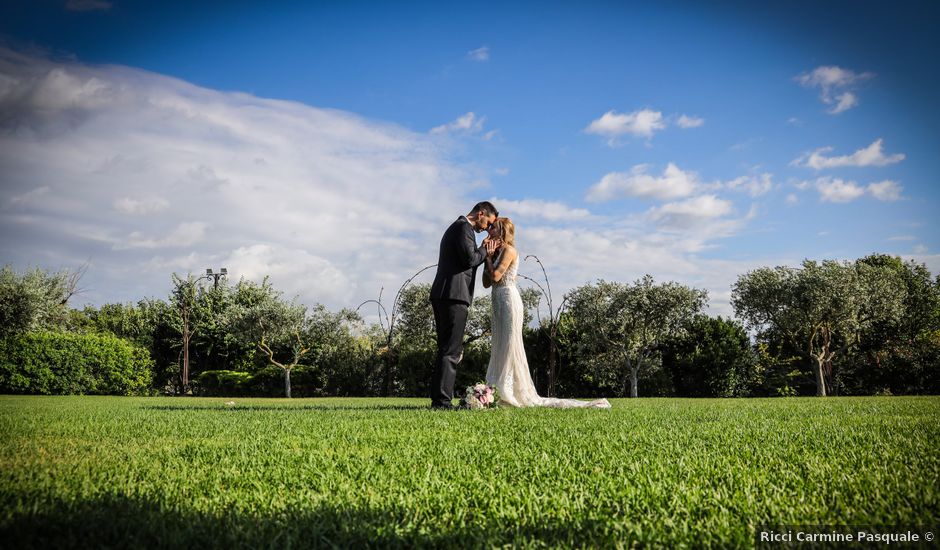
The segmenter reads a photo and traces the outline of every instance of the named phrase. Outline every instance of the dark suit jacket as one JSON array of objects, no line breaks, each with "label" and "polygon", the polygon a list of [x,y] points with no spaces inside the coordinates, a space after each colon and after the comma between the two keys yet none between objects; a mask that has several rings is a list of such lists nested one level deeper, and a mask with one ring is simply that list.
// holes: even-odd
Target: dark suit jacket
[{"label": "dark suit jacket", "polygon": [[445,231],[440,244],[439,258],[436,275],[430,291],[430,300],[454,300],[470,305],[473,297],[477,267],[486,260],[486,250],[482,247],[477,247],[473,227],[465,217],[460,217]]}]

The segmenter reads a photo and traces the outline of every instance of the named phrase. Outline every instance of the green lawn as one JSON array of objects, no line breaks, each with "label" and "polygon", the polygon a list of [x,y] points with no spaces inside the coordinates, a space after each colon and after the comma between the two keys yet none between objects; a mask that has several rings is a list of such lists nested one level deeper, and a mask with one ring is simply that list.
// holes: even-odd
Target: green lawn
[{"label": "green lawn", "polygon": [[0,546],[29,547],[92,546],[185,547],[458,546],[752,546],[755,528],[762,524],[822,524],[935,525],[940,517],[940,397],[738,399],[716,400],[653,399],[614,400],[612,410],[504,410],[440,412],[427,410],[425,399],[237,399],[233,408],[220,398],[4,397],[0,397]]}]

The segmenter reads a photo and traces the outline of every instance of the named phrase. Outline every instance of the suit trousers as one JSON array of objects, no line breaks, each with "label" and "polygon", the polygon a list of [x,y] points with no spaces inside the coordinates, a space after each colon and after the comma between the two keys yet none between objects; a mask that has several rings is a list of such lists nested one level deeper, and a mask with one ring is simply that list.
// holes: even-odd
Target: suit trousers
[{"label": "suit trousers", "polygon": [[464,334],[468,315],[468,304],[454,300],[431,300],[434,315],[437,334],[437,352],[430,389],[430,396],[433,406],[448,407],[452,405],[457,365],[462,355]]}]

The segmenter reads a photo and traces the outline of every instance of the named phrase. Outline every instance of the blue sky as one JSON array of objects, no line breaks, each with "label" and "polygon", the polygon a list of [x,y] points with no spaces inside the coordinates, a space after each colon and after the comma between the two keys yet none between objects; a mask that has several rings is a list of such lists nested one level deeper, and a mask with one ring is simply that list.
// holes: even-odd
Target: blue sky
[{"label": "blue sky", "polygon": [[18,266],[68,267],[90,260],[84,299],[95,304],[167,293],[170,274],[226,265],[237,277],[271,275],[277,285],[307,302],[352,306],[436,260],[437,241],[446,224],[480,198],[491,199],[518,223],[521,251],[543,257],[561,290],[599,278],[630,281],[645,273],[709,289],[713,312],[727,314],[730,285],[738,274],[762,265],[795,264],[804,258],[852,258],[883,251],[922,261],[940,272],[940,246],[934,213],[940,210],[936,91],[940,70],[932,52],[940,50],[933,24],[940,12],[936,2],[612,3],[277,3],[219,2],[195,9],[188,3],[75,0],[11,4],[0,7],[1,260]]}]

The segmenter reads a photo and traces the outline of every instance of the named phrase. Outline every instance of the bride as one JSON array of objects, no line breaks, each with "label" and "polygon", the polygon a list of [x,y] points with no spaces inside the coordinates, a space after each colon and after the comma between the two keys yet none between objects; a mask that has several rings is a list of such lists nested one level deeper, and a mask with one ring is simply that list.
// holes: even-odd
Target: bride
[{"label": "bride", "polygon": [[530,407],[537,406],[561,408],[591,407],[600,408],[611,408],[607,399],[588,401],[542,397],[538,395],[531,377],[523,343],[523,329],[524,307],[516,284],[519,256],[515,246],[515,232],[514,225],[509,218],[502,217],[489,227],[489,239],[501,243],[495,258],[487,255],[483,279],[484,288],[492,287],[492,350],[485,381],[498,389],[500,402],[516,407]]}]

